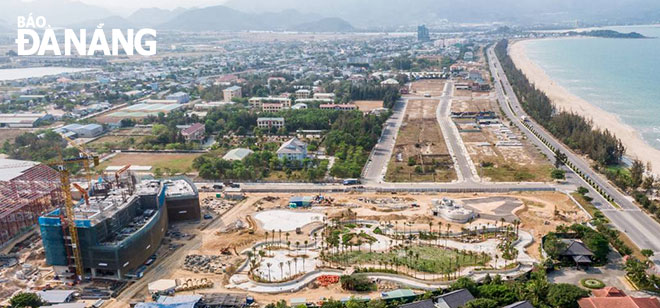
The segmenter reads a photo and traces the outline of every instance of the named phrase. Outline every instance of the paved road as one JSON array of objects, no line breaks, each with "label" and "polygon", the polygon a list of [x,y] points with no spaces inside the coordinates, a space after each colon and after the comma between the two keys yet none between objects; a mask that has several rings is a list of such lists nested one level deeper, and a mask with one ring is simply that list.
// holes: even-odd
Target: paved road
[{"label": "paved road", "polygon": [[455,124],[450,117],[451,109],[451,103],[454,89],[453,82],[447,81],[436,112],[436,117],[454,164],[457,174],[458,182],[466,182],[473,183],[479,181],[475,168]]},{"label": "paved road", "polygon": [[398,132],[404,116],[407,104],[407,99],[400,99],[393,107],[391,117],[386,121],[380,138],[377,144],[372,150],[370,154],[369,160],[363,171],[362,177],[362,181],[366,183],[376,183],[383,182],[388,163],[392,154]]},{"label": "paved road", "polygon": [[[567,155],[567,159],[579,170],[593,181],[614,200],[621,210],[615,208],[610,203],[597,193],[579,176],[573,175],[571,180],[577,182],[581,185],[590,189],[590,196],[594,197],[594,202],[620,231],[628,235],[635,244],[642,249],[652,249],[656,254],[655,263],[660,265],[660,224],[640,210],[631,200],[629,196],[624,195],[599,174],[592,169],[587,161],[573,152],[553,137],[537,123],[533,121],[527,121],[529,125],[554,147],[560,150]],[[524,126],[521,120],[521,116],[527,116],[519,102],[496,56],[492,47],[488,51],[489,64],[496,88],[498,100],[502,108],[515,125],[519,127],[548,157],[554,157],[554,153],[550,150]]]}]

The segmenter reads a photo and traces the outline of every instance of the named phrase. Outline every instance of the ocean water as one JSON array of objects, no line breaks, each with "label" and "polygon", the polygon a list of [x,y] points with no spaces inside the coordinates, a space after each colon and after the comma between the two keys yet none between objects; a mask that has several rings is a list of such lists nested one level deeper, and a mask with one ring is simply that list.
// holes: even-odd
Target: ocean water
[{"label": "ocean water", "polygon": [[622,32],[635,31],[654,38],[634,40],[625,39],[583,38],[536,40],[526,42],[526,55],[544,70],[549,77],[575,95],[608,112],[617,115],[622,122],[636,129],[647,143],[660,150],[660,26],[648,26],[614,27],[606,28]]}]

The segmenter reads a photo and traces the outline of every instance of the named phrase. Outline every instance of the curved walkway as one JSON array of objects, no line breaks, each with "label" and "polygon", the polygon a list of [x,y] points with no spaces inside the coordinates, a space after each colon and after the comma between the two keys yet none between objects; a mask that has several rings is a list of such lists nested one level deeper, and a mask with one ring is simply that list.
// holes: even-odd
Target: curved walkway
[{"label": "curved walkway", "polygon": [[[325,275],[336,275],[349,274],[350,269],[346,271],[331,269],[323,269],[309,272],[298,278],[291,281],[276,283],[262,283],[251,280],[246,273],[242,273],[236,274],[231,277],[227,288],[236,288],[258,293],[275,293],[294,292],[300,290],[320,276]],[[533,242],[533,237],[530,233],[520,230],[518,239],[515,243],[515,247],[518,251],[518,256],[517,261],[521,266],[507,270],[496,270],[474,271],[474,269],[466,269],[462,276],[466,276],[478,281],[482,279],[488,274],[498,274],[505,275],[505,278],[510,277],[517,277],[527,272],[532,269],[535,260],[525,252],[525,248]],[[384,280],[397,283],[412,288],[418,289],[431,290],[446,287],[454,281],[441,281],[423,280],[397,274],[379,273],[375,272],[373,273],[359,273],[372,279]],[[473,244],[448,240],[445,245],[453,248],[474,250]],[[476,250],[493,251],[496,249],[496,240],[489,240],[479,246]],[[504,260],[498,260],[496,266],[504,266]],[[490,261],[493,266],[495,261]]]}]

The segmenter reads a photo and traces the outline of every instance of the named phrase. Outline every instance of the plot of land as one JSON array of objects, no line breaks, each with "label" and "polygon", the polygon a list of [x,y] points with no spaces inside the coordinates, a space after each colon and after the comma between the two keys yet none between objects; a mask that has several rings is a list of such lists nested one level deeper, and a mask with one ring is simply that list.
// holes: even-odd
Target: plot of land
[{"label": "plot of land", "polygon": [[501,115],[499,107],[495,101],[486,97],[481,93],[475,93],[468,96],[463,96],[454,100],[452,104],[452,112],[476,113],[492,111],[498,116],[494,119],[464,118],[454,119],[458,126],[465,145],[482,179],[497,182],[512,182],[527,181],[542,182],[551,180],[550,173],[553,165],[516,129],[510,127],[506,118]]},{"label": "plot of land", "polygon": [[169,170],[174,173],[188,172],[192,171],[192,163],[195,158],[202,154],[194,153],[189,154],[181,153],[121,153],[102,163],[96,169],[102,170],[111,165],[118,166],[129,165],[152,166],[151,172],[154,172],[158,167],[164,174]]},{"label": "plot of land", "polygon": [[456,178],[455,170],[440,128],[437,122],[436,111],[439,102],[434,100],[409,100],[404,119],[399,131],[391,159],[387,168],[386,180],[394,182],[448,182]]},{"label": "plot of land", "polygon": [[383,106],[383,101],[367,100],[359,100],[353,102],[361,112],[369,112],[375,109],[382,108]]},{"label": "plot of land", "polygon": [[441,96],[443,92],[445,81],[437,79],[429,79],[425,80],[421,80],[411,83],[411,94],[422,95],[428,94],[432,96]]},{"label": "plot of land", "polygon": [[313,222],[321,222],[324,214],[311,212],[303,212],[287,210],[272,210],[270,211],[266,211],[260,212],[254,215],[254,218],[260,222],[264,230],[274,230],[291,231]]}]

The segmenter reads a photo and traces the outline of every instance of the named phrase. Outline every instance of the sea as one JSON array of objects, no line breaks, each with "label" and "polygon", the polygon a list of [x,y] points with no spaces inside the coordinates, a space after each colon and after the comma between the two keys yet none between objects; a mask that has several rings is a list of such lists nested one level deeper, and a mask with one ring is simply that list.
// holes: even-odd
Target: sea
[{"label": "sea", "polygon": [[79,68],[57,67],[31,67],[29,68],[5,69],[0,69],[0,81],[12,80],[29,78],[33,78],[59,74],[64,73],[70,73],[83,71],[90,70],[87,68]]},{"label": "sea", "polygon": [[647,143],[660,150],[660,25],[642,26],[609,27],[604,28],[626,33],[634,31],[653,38],[647,39],[572,38],[564,39],[534,40],[525,43],[527,57],[541,67],[550,78],[573,94],[610,113],[617,115],[622,122],[636,129]]}]

